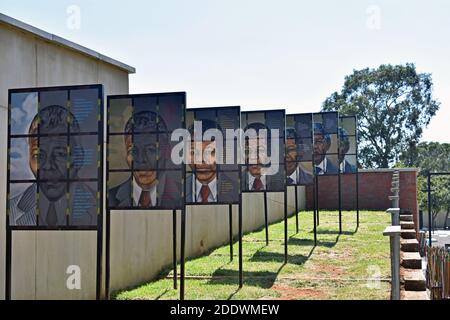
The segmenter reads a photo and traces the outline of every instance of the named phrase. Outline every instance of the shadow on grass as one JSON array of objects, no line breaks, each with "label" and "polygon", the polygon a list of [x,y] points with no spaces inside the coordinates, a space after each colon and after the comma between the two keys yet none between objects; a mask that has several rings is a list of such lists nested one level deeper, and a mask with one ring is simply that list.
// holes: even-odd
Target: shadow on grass
[{"label": "shadow on grass", "polygon": [[[283,253],[266,252],[262,251],[258,251],[248,260],[251,262],[275,262],[284,263],[285,259],[285,257]],[[289,255],[288,253],[288,262],[292,264],[301,265],[305,263],[308,260],[309,256],[301,255]]]},{"label": "shadow on grass", "polygon": [[[288,244],[290,245],[309,246],[314,246],[314,240],[312,239],[300,239],[292,237],[288,240]],[[330,248],[336,245],[337,241],[337,238],[336,241],[325,241],[317,240],[317,246],[322,246]]]},{"label": "shadow on grass", "polygon": [[[337,235],[354,235],[356,231],[344,231],[340,232],[337,230],[317,230],[317,234],[332,235],[336,234]],[[309,233],[314,233],[314,231],[310,231]]]},{"label": "shadow on grass", "polygon": [[[278,272],[262,271],[243,271],[243,282],[244,286],[252,286],[267,289],[272,287],[274,283],[281,268]],[[239,286],[239,271],[230,269],[218,269],[213,273],[212,278],[208,279],[208,284],[233,285]],[[236,292],[232,294],[233,296]]]}]

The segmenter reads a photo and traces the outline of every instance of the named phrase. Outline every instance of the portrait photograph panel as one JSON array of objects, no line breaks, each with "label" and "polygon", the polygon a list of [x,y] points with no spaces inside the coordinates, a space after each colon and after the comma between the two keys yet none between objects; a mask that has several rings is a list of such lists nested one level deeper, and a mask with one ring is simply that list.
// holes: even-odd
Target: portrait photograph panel
[{"label": "portrait photograph panel", "polygon": [[[184,127],[185,101],[185,93],[158,93],[150,94],[112,96],[108,96],[108,122],[110,126],[121,127],[111,122],[113,118],[120,119],[124,126],[121,130],[126,135],[118,135],[109,129],[108,156],[109,171],[108,176],[108,207],[112,209],[122,208],[133,209],[149,209],[156,208],[179,209],[184,202],[182,198],[183,182],[181,172],[184,165],[173,163],[171,156],[171,148],[179,142],[170,142],[172,131]],[[124,170],[131,170],[128,172],[118,172]]]},{"label": "portrait photograph panel", "polygon": [[[92,205],[92,212],[98,212],[100,206],[98,193],[101,194],[101,177],[98,176],[102,143],[100,132],[102,120],[102,85],[74,86],[64,87],[10,90],[11,119],[11,133],[24,134],[29,136],[19,138],[9,137],[11,147],[8,158],[10,174],[10,180],[32,180],[26,184],[9,183],[11,196],[9,203],[10,224],[16,226],[33,226],[55,228],[74,226],[93,226],[97,224],[96,216],[92,220],[80,213],[74,218],[70,215],[76,205],[83,206]],[[93,202],[83,197],[82,189],[86,191],[84,195],[89,194]],[[91,179],[93,182],[82,182],[81,179]],[[75,198],[83,198],[74,202]]]},{"label": "portrait photograph panel", "polygon": [[[226,135],[226,130],[230,129],[234,131],[239,129],[240,121],[240,107],[212,107],[210,108],[196,108],[187,110],[187,126],[191,134],[191,157],[190,161],[186,166],[186,203],[191,204],[206,204],[210,203],[225,204],[239,203],[239,195],[240,191],[238,170],[239,168],[237,150],[238,139]],[[194,136],[194,121],[199,121],[198,128],[202,130]],[[231,163],[226,163],[228,154],[229,155]],[[213,136],[211,129],[218,129]],[[201,158],[195,158],[196,155]],[[222,149],[218,149],[221,145]]]}]

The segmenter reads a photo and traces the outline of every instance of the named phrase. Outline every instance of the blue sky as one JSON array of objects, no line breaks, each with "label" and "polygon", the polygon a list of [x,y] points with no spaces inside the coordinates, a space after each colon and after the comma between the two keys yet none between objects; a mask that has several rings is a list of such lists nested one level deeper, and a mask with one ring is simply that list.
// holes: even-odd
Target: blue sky
[{"label": "blue sky", "polygon": [[[378,66],[383,63],[400,64],[414,62],[420,72],[432,73],[434,84],[434,95],[442,104],[439,112],[425,132],[423,140],[431,141],[450,142],[450,131],[448,125],[450,118],[450,2],[445,0],[373,1],[356,0],[328,1],[202,0],[130,1],[51,1],[45,0],[35,1],[1,0],[0,12],[103,53],[137,68],[137,74],[130,76],[130,93],[170,91],[187,91],[189,107],[241,105],[244,110],[286,108],[288,113],[319,111],[322,103],[331,93],[342,88],[344,77],[356,69]],[[81,10],[79,29],[68,26],[71,16],[66,11],[73,4]]]}]

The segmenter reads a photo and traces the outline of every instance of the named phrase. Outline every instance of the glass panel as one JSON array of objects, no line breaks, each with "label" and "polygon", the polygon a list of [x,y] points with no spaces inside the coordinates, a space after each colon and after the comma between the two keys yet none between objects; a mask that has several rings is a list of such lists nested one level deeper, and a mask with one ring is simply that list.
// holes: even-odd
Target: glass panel
[{"label": "glass panel", "polygon": [[132,185],[131,172],[110,172],[109,174],[108,189],[107,193],[108,203],[109,207],[119,208],[128,207],[132,207]]},{"label": "glass panel", "polygon": [[110,135],[109,138],[108,151],[109,169],[130,169],[132,165],[132,135]]},{"label": "glass panel", "polygon": [[158,142],[158,134],[135,134],[133,137],[133,147],[132,151],[133,165],[134,170],[157,170]]},{"label": "glass panel", "polygon": [[325,156],[323,156],[322,160],[319,165],[316,164],[315,168],[317,176],[318,175],[333,175],[338,174],[339,169],[338,168],[338,155],[336,154],[328,154]]},{"label": "glass panel", "polygon": [[100,159],[99,154],[98,146],[97,135],[80,135],[76,136],[70,136],[71,152],[71,171],[70,178],[73,179],[79,178],[94,179],[98,178],[98,167]]},{"label": "glass panel", "polygon": [[72,128],[76,132],[98,132],[98,125],[99,111],[100,109],[98,105],[99,95],[98,89],[81,89],[79,90],[71,90],[70,95],[71,105],[70,109],[75,119],[74,123],[78,123],[77,124],[79,128]]},{"label": "glass panel", "polygon": [[239,203],[239,172],[219,172],[218,177],[218,201],[225,203]]},{"label": "glass panel", "polygon": [[[133,98],[134,115],[135,117],[139,115],[151,114],[153,116],[149,117],[156,120],[156,116],[158,112],[157,109],[157,96],[141,96],[137,97]],[[145,129],[150,129],[152,133],[156,128],[156,127],[152,125],[151,129],[150,127],[149,127]]]},{"label": "glass panel", "polygon": [[68,136],[52,136],[48,137],[39,137],[39,156],[38,160],[39,174],[39,179],[43,180],[60,181],[68,178],[68,164],[69,159],[67,146],[68,142]]},{"label": "glass panel", "polygon": [[131,130],[132,124],[131,126],[132,106],[132,100],[128,98],[122,99],[118,99],[114,98],[109,100],[109,129],[110,133],[122,133],[126,132],[127,127]]},{"label": "glass panel", "polygon": [[312,135],[312,118],[311,114],[306,114],[304,115],[296,115],[295,118],[295,129],[298,137],[311,137]]},{"label": "glass panel", "polygon": [[[33,137],[31,138],[11,138],[10,153],[9,155],[10,159],[10,180],[30,180],[35,179],[35,177],[37,166],[37,161],[39,154],[38,137]],[[30,158],[31,156],[33,159],[30,163]]]},{"label": "glass panel", "polygon": [[69,117],[73,117],[67,108],[68,100],[68,93],[65,89],[61,91],[44,91],[40,93],[40,106],[39,110],[40,122],[40,130],[39,128],[41,134],[58,134],[67,132],[67,128]]},{"label": "glass panel", "polygon": [[159,116],[165,123],[168,131],[173,131],[179,128],[183,128],[183,113],[185,102],[185,94],[183,93],[176,94],[164,95],[159,96]]},{"label": "glass panel", "polygon": [[322,122],[325,132],[326,133],[330,134],[334,134],[337,133],[338,121],[338,114],[333,112],[331,113],[323,113],[322,118],[323,119]]},{"label": "glass panel", "polygon": [[31,123],[37,114],[38,108],[38,96],[37,92],[28,92],[26,93],[15,93],[11,94],[11,134],[29,134],[29,131]]},{"label": "glass panel", "polygon": [[157,190],[158,190],[157,195],[158,206],[171,209],[173,208],[178,209],[182,209],[183,202],[182,199],[183,184],[182,183],[182,171],[159,171],[158,176],[159,184]]},{"label": "glass panel", "polygon": [[97,193],[98,187],[97,182],[74,182],[70,184],[70,196],[71,204],[70,208],[69,225],[83,226],[88,225],[92,226],[97,224],[97,219],[98,213],[97,208],[99,208],[99,200],[97,197]]},{"label": "glass panel", "polygon": [[310,185],[314,183],[313,168],[312,169],[313,166],[311,161],[307,161],[309,162],[299,162],[298,164],[297,179],[299,185]]},{"label": "glass panel", "polygon": [[357,171],[356,159],[356,155],[346,155],[344,159],[340,163],[340,167],[341,173],[346,174],[356,173]]},{"label": "glass panel", "polygon": [[9,183],[10,192],[10,196],[8,200],[9,216],[9,222],[10,226],[35,226],[37,219],[37,196],[36,198],[37,190],[37,183]]},{"label": "glass panel", "polygon": [[356,135],[356,118],[354,117],[342,117],[344,118],[340,118],[341,123],[340,123],[342,128],[345,129],[348,135]]},{"label": "glass panel", "polygon": [[63,226],[67,224],[66,217],[69,206],[69,194],[68,185],[66,182],[58,181],[49,181],[47,182],[39,182],[39,199],[38,203],[39,209],[39,225],[42,226],[54,227],[59,226]]}]

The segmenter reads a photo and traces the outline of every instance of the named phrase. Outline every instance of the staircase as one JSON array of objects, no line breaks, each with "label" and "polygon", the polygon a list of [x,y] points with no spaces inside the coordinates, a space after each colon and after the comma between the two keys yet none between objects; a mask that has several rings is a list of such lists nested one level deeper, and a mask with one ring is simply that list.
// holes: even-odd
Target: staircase
[{"label": "staircase", "polygon": [[400,214],[401,238],[400,242],[401,250],[400,254],[401,264],[400,272],[401,288],[400,296],[401,300],[429,300],[429,299],[426,289],[426,280],[422,270],[422,259],[419,253],[419,244],[416,238],[416,233],[412,214],[404,213],[406,214]]}]

